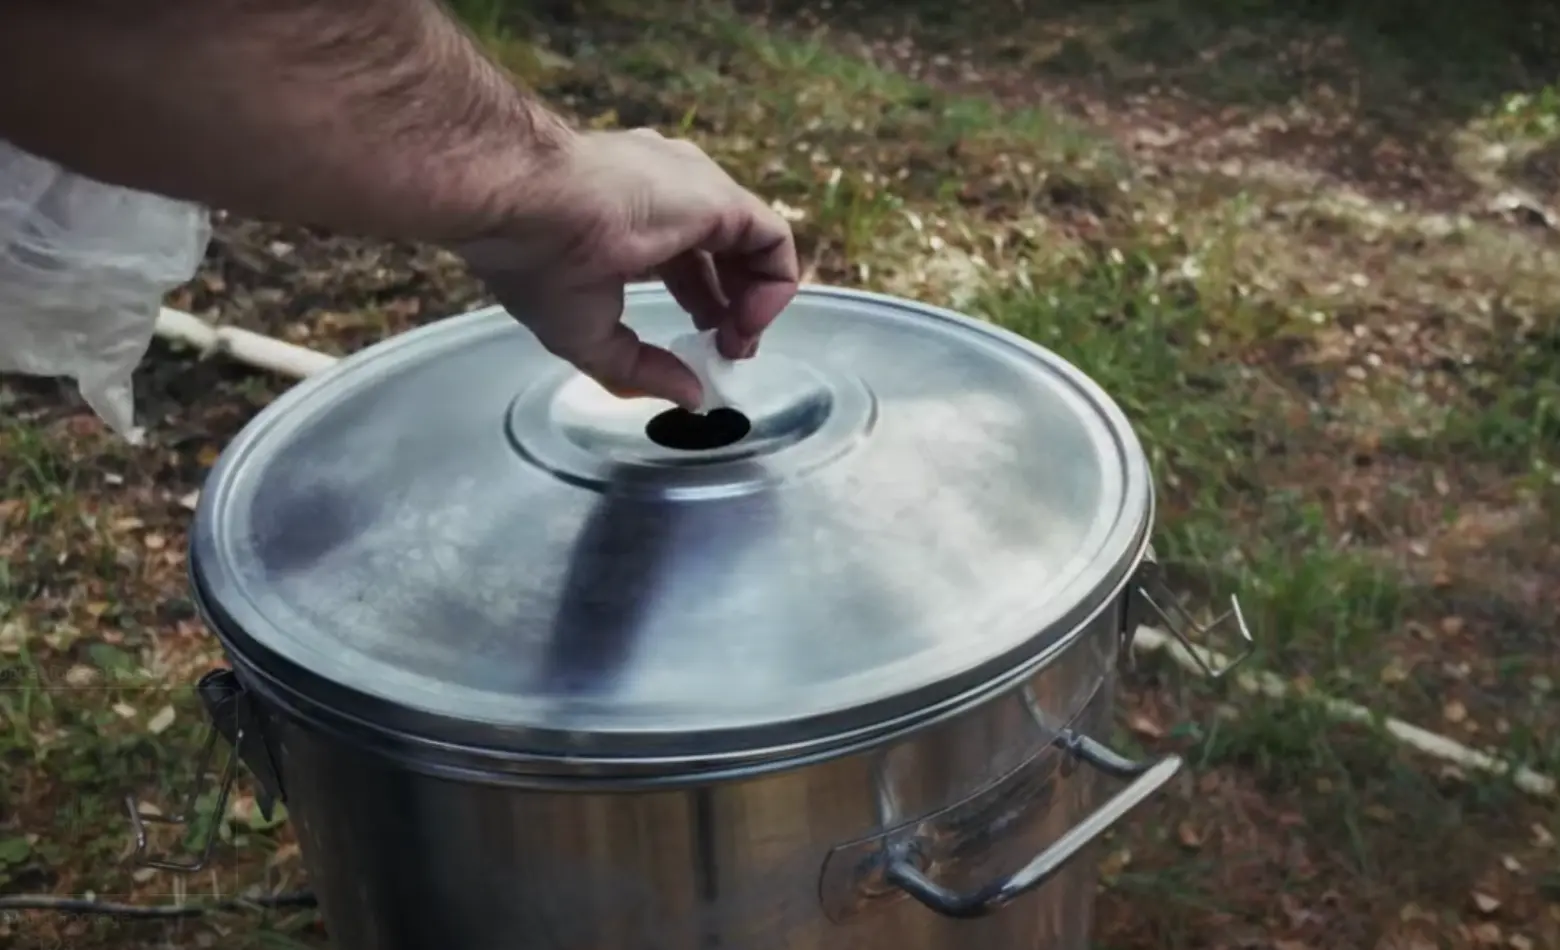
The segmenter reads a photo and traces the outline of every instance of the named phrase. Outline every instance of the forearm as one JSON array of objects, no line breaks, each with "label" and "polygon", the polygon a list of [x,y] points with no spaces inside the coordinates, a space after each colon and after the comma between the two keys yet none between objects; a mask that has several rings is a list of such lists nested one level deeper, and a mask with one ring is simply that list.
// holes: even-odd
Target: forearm
[{"label": "forearm", "polygon": [[522,93],[431,0],[3,0],[0,4],[0,138],[94,178],[260,217],[367,235],[452,242],[486,234],[522,201],[529,182],[569,134],[561,122]]}]

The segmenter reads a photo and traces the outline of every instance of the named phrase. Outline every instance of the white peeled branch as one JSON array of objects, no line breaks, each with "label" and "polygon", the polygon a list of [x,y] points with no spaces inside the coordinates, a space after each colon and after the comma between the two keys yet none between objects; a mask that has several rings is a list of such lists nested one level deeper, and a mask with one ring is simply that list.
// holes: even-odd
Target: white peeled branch
[{"label": "white peeled branch", "polygon": [[[157,319],[156,334],[164,339],[185,343],[208,355],[219,352],[252,367],[301,380],[338,362],[336,357],[239,328],[213,326],[185,312],[164,308]],[[1555,798],[1560,789],[1556,779],[1395,718],[1379,716],[1364,706],[1329,697],[1305,692],[1303,699],[1313,702],[1337,720],[1379,725],[1387,735],[1416,751],[1466,769],[1508,776],[1517,788],[1538,798]],[[1147,652],[1166,652],[1177,665],[1201,676],[1204,669],[1224,669],[1231,660],[1207,648],[1194,647],[1195,654],[1166,631],[1144,626],[1138,631],[1133,645]],[[1244,692],[1278,698],[1299,694],[1299,690],[1272,673],[1234,672],[1233,683]],[[696,359],[692,361],[702,370],[706,362]],[[687,346],[707,341],[690,338]]]},{"label": "white peeled branch", "polygon": [[337,362],[336,357],[240,328],[214,326],[186,312],[162,308],[157,318],[155,332],[158,337],[191,346],[206,356],[221,352],[246,365],[296,379],[301,379],[327,368]]},{"label": "white peeled branch", "polygon": [[[1303,698],[1316,704],[1335,719],[1378,725],[1391,737],[1414,750],[1460,767],[1509,777],[1515,786],[1527,794],[1541,798],[1554,798],[1560,788],[1554,778],[1462,744],[1452,739],[1394,718],[1379,716],[1364,706],[1327,696],[1305,693]],[[1230,658],[1199,646],[1189,648],[1167,632],[1151,627],[1140,627],[1133,642],[1136,648],[1152,652],[1165,651],[1179,667],[1202,676],[1204,669],[1222,670],[1230,664]],[[1236,687],[1247,693],[1282,698],[1300,693],[1293,686],[1274,674],[1236,671],[1231,675]]]}]

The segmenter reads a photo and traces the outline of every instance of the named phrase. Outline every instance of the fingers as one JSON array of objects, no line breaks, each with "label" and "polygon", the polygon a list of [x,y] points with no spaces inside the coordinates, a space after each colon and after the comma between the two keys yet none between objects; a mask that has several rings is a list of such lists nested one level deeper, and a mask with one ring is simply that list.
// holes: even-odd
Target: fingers
[{"label": "fingers", "polygon": [[670,257],[656,271],[699,329],[719,328],[718,346],[725,357],[736,360],[753,354],[760,336],[793,299],[797,291],[800,267],[790,224],[757,196],[739,185],[697,145],[684,139],[667,139],[654,129],[635,129],[634,134],[681,152],[697,167],[688,169],[689,178],[715,187],[705,207],[712,212],[690,248],[688,231],[677,237],[674,232],[658,250]]},{"label": "fingers", "polygon": [[[555,296],[516,292],[512,284],[504,281],[489,282],[501,304],[530,328],[542,345],[555,356],[565,360],[619,398],[651,397],[665,399],[688,409],[696,409],[702,398],[702,389],[696,376],[675,356],[666,350],[643,343],[634,331],[621,322],[624,306],[624,289],[621,284],[599,287],[593,291]],[[566,319],[548,319],[548,315],[566,314]]]},{"label": "fingers", "polygon": [[696,409],[702,399],[702,390],[697,378],[677,357],[664,349],[643,343],[632,329],[621,323],[615,323],[607,336],[582,345],[575,355],[562,354],[611,393],[622,398],[645,396],[666,399],[686,409]]},{"label": "fingers", "polygon": [[732,359],[747,357],[756,347],[759,338],[796,295],[798,289],[799,265],[792,232],[788,223],[753,194],[743,191],[737,207],[727,214],[700,247],[710,253],[729,304],[717,338],[722,354]]},{"label": "fingers", "polygon": [[711,256],[704,252],[695,250],[681,253],[659,268],[657,273],[679,305],[690,314],[696,327],[701,330],[715,329],[727,320],[730,303],[723,289]]}]

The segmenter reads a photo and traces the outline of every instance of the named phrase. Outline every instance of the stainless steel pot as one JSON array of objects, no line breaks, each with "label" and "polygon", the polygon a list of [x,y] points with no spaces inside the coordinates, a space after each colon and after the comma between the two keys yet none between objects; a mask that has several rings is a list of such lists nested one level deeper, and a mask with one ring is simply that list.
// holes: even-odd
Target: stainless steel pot
[{"label": "stainless steel pot", "polygon": [[[1122,412],[1078,370],[1021,338],[952,313],[872,294],[807,288],[733,380],[738,413],[703,423],[651,402],[620,402],[552,359],[498,309],[447,320],[371,348],[281,397],[234,441],[213,471],[195,519],[190,557],[195,598],[233,665],[201,681],[216,730],[237,750],[221,780],[224,799],[242,759],[270,798],[285,798],[334,943],[345,950],[554,950],[1086,948],[1098,875],[1089,853],[1104,831],[1175,776],[1181,761],[1131,762],[1099,743],[1110,729],[1115,664],[1145,611],[1167,603],[1148,552],[1154,500],[1146,460]],[[661,286],[631,287],[626,319],[647,340],[684,331],[686,318]],[[1126,783],[1106,799],[1100,776]]]}]

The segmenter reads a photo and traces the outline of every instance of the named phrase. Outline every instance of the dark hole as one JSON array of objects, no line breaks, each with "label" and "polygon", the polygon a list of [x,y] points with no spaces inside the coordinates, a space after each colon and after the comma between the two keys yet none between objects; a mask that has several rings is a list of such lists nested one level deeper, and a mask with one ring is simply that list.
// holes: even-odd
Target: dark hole
[{"label": "dark hole", "polygon": [[729,408],[720,408],[703,415],[680,408],[674,408],[656,415],[646,424],[646,435],[650,440],[663,447],[686,451],[700,451],[721,448],[737,442],[746,436],[751,428],[751,421],[740,411]]}]

